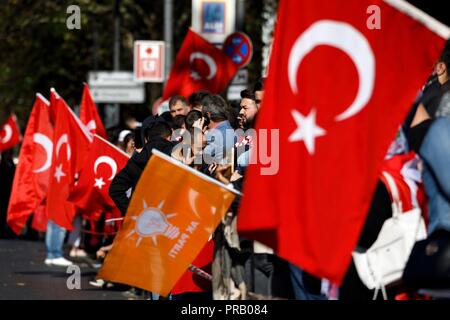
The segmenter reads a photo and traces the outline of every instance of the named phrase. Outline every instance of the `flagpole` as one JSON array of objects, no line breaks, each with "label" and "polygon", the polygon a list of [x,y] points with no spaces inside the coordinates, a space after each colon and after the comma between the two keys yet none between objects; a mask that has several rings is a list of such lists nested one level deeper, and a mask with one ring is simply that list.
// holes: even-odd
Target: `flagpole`
[{"label": "flagpole", "polygon": [[383,0],[388,4],[407,15],[412,18],[419,21],[423,24],[429,29],[445,39],[450,39],[450,28],[444,24],[440,22],[431,16],[417,8],[411,4],[404,0]]}]

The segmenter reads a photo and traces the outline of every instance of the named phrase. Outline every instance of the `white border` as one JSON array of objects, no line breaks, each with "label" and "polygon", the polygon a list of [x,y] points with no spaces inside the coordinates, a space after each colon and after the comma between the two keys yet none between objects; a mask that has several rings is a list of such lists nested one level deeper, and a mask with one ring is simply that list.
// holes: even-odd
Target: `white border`
[{"label": "white border", "polygon": [[[135,40],[133,48],[134,53],[133,64],[133,78],[135,82],[141,82],[160,83],[164,82],[165,76],[165,64],[166,46],[164,41],[142,40]],[[161,63],[160,67],[161,71],[161,77],[137,77],[137,67],[138,57],[139,53],[137,49],[138,44],[141,45],[157,46],[162,49],[161,52]]]},{"label": "white border", "polygon": [[48,106],[50,105],[50,103],[42,94],[38,93],[36,93],[36,97],[38,98]]},{"label": "white border", "polygon": [[92,135],[95,137],[96,137],[104,142],[118,151],[127,157],[128,159],[131,158],[129,155],[119,148],[107,140],[100,136],[96,134]]},{"label": "white border", "polygon": [[429,15],[404,0],[382,0],[388,4],[407,15],[423,24],[429,29],[445,39],[450,39],[450,28]]}]

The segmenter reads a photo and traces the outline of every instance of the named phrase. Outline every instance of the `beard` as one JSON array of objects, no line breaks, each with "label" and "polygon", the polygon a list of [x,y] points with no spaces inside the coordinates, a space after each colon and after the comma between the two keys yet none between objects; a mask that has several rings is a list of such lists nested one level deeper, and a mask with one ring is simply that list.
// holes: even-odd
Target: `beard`
[{"label": "beard", "polygon": [[244,130],[253,129],[255,127],[257,115],[256,113],[255,115],[252,119],[248,120],[245,117],[243,120],[243,124],[242,126]]}]

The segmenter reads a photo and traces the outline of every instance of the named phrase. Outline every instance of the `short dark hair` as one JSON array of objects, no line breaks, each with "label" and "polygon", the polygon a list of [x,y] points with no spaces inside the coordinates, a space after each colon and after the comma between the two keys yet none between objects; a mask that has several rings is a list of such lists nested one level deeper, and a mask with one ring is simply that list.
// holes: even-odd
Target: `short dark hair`
[{"label": "short dark hair", "polygon": [[227,103],[221,96],[216,94],[217,95],[209,95],[203,98],[201,102],[203,109],[203,114],[210,113],[210,119],[216,122],[228,120],[228,113],[227,109],[228,107]]},{"label": "short dark hair", "polygon": [[245,89],[240,92],[240,95],[243,100],[245,98],[250,99],[254,101],[256,100],[255,94],[254,91],[253,91],[249,89]]},{"label": "short dark hair", "polygon": [[186,116],[185,120],[186,128],[189,129],[193,127],[194,122],[203,117],[202,112],[201,112],[197,110],[190,110]]},{"label": "short dark hair", "polygon": [[181,101],[184,106],[188,105],[186,100],[183,96],[177,95],[176,96],[172,96],[169,100],[169,109],[177,103],[177,102]]},{"label": "short dark hair", "polygon": [[[446,44],[446,48],[443,52],[439,58],[439,60],[438,61],[443,63],[445,64],[447,69],[447,73],[450,74],[450,45],[447,45]],[[449,47],[448,49],[447,46]]]},{"label": "short dark hair", "polygon": [[186,116],[184,115],[179,114],[173,118],[173,126],[172,124],[173,129],[181,129],[185,123]]},{"label": "short dark hair", "polygon": [[189,105],[193,108],[200,106],[201,106],[201,102],[203,98],[209,95],[211,95],[211,93],[205,90],[200,90],[193,93],[189,96],[188,101]]},{"label": "short dark hair", "polygon": [[255,83],[253,88],[253,92],[259,91],[263,91],[264,90],[264,86],[265,78],[262,78],[258,79]]},{"label": "short dark hair", "polygon": [[148,142],[149,141],[152,140],[156,138],[166,138],[171,136],[172,135],[172,131],[171,126],[167,123],[163,121],[156,121],[152,123],[149,126],[144,129],[144,136]]},{"label": "short dark hair", "polygon": [[173,126],[173,118],[170,112],[171,111],[166,111],[162,113],[158,118],[162,119],[166,122],[171,126]]}]

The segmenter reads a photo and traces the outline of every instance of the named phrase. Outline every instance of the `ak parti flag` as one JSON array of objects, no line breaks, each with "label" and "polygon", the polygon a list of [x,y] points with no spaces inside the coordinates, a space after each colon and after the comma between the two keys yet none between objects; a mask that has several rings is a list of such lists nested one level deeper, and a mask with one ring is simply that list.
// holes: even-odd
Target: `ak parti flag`
[{"label": "ak parti flag", "polygon": [[10,116],[0,129],[0,152],[6,150],[10,149],[17,145],[21,141],[22,137],[17,121],[16,115],[12,114]]},{"label": "ak parti flag", "polygon": [[222,50],[217,48],[190,29],[189,29],[174,63],[162,96],[164,100],[176,95],[181,95],[187,97],[194,92],[202,89],[207,90],[212,93],[221,93],[226,87],[237,71],[239,69],[226,54]]},{"label": "ak parti flag", "polygon": [[84,164],[92,139],[92,137],[86,128],[76,116],[63,99],[60,97],[54,100],[55,105],[50,106],[56,110],[52,164],[51,173],[49,179],[49,187],[46,210],[48,219],[68,230],[72,230],[72,220],[76,212],[75,206],[67,200],[71,190],[75,182],[75,178],[79,173]]},{"label": "ak parti flag", "polygon": [[94,212],[100,210],[107,211],[115,208],[114,203],[110,197],[108,192],[110,184],[116,175],[126,164],[129,159],[128,155],[118,148],[99,136],[95,135],[87,157],[84,163],[84,166],[80,173],[78,181],[72,190],[69,197],[69,201],[73,202],[78,207],[87,212]]},{"label": "ak parti flag", "polygon": [[14,178],[7,216],[7,221],[9,226],[16,234],[20,234],[30,215],[37,210],[38,206],[43,202],[47,194],[50,171],[52,162],[53,142],[53,127],[50,122],[49,109],[49,102],[42,95],[37,94],[28,122],[19,155],[19,159]]},{"label": "ak parti flag", "polygon": [[105,139],[108,139],[107,134],[101,119],[98,112],[96,105],[91,96],[88,85],[85,82],[83,86],[83,91],[81,104],[80,109],[80,119],[83,124],[87,127],[91,134],[96,134],[100,136]]},{"label": "ak parti flag", "polygon": [[212,179],[198,172],[159,152],[154,150],[153,155],[145,168],[133,194],[122,228],[114,240],[112,249],[107,256],[103,266],[97,277],[114,282],[123,283],[167,296],[178,280],[196,257],[207,242],[231,204],[235,196],[232,190]]},{"label": "ak parti flag", "polygon": [[[421,87],[431,73],[434,63],[444,47],[444,38],[450,35],[449,29],[434,20],[426,26],[420,22],[432,20],[405,2],[396,0],[384,1],[361,0],[293,1],[280,1],[273,48],[263,105],[259,114],[256,129],[279,129],[279,169],[276,174],[264,175],[265,164],[250,165],[247,173],[238,221],[238,230],[241,236],[255,239],[272,247],[277,254],[315,276],[340,284],[347,269],[368,211],[388,147]],[[366,12],[370,5],[377,5],[381,11],[381,29],[369,29],[367,20],[369,16]]]}]

